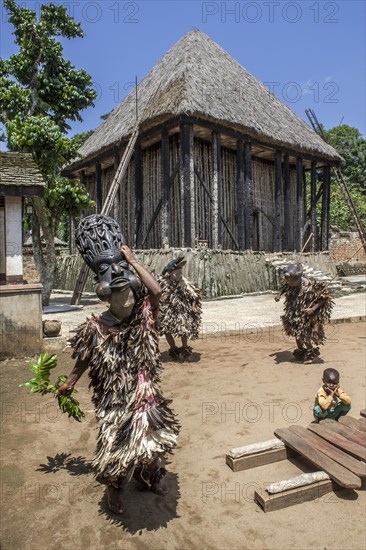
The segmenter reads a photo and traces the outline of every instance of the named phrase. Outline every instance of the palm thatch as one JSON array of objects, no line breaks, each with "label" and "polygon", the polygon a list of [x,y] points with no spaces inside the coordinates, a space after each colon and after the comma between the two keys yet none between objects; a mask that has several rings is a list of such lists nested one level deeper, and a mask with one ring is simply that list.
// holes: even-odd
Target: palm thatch
[{"label": "palm thatch", "polygon": [[[157,122],[182,115],[188,115],[211,121],[240,131],[272,146],[288,147],[296,151],[309,153],[331,160],[338,161],[342,159],[335,150],[327,144],[302,120],[277,98],[271,94],[269,90],[204,33],[194,30],[181,38],[164,56],[138,86],[138,99],[141,127],[146,128]],[[106,120],[91,136],[80,149],[81,156],[85,159],[122,142],[127,140],[136,122],[135,115],[135,89],[111,113]]]}]

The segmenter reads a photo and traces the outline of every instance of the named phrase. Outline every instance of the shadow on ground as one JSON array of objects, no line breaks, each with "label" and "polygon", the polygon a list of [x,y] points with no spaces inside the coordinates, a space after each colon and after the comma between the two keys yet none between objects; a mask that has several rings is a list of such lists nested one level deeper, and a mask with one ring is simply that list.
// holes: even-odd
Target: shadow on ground
[{"label": "shadow on ground", "polygon": [[[269,357],[274,357],[275,364],[288,363],[292,363],[302,365],[304,364],[304,362],[296,359],[295,358],[292,352],[288,350],[284,350],[286,351],[280,351],[269,355]],[[310,364],[323,364],[324,360],[318,357],[314,359],[314,361]]]},{"label": "shadow on ground", "polygon": [[83,456],[74,457],[70,454],[64,453],[60,453],[53,456],[47,456],[48,463],[44,464],[40,464],[40,467],[36,470],[46,474],[53,473],[53,474],[63,469],[68,471],[71,475],[78,476],[87,474],[92,473],[93,469],[90,461],[89,461]]},{"label": "shadow on ground", "polygon": [[169,493],[164,497],[159,496],[148,490],[139,490],[137,483],[132,479],[124,488],[123,500],[125,509],[123,514],[119,515],[110,511],[107,504],[107,487],[102,498],[99,502],[99,515],[103,516],[112,524],[121,526],[124,530],[132,534],[140,533],[144,530],[151,531],[155,531],[161,528],[166,528],[171,520],[178,518],[177,511],[178,500],[180,499],[180,493],[178,476],[174,473],[168,471],[164,479],[169,487]]}]

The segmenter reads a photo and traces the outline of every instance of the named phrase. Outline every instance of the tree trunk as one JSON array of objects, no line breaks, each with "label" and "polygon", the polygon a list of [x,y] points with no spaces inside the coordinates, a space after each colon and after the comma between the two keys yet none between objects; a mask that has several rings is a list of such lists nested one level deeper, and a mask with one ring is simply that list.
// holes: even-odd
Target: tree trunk
[{"label": "tree trunk", "polygon": [[[50,296],[53,288],[55,264],[56,262],[56,254],[54,241],[56,221],[49,218],[49,217],[42,198],[33,198],[33,204],[34,210],[32,218],[32,234],[33,250],[35,263],[39,273],[42,286],[42,305],[45,306],[49,305]],[[42,247],[41,230],[44,243],[44,247]]]}]

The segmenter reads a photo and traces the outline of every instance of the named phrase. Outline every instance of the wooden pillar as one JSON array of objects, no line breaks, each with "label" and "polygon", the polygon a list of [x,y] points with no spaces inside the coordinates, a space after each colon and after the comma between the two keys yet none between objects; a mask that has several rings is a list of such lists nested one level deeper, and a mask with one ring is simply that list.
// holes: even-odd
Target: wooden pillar
[{"label": "wooden pillar", "polygon": [[181,175],[182,202],[183,224],[183,241],[182,245],[185,247],[194,247],[195,231],[195,200],[194,177],[194,149],[193,128],[191,124],[183,123],[182,122],[180,132]]},{"label": "wooden pillar", "polygon": [[[127,228],[123,227],[122,222],[120,218],[120,186],[115,197],[113,207],[113,216],[115,220],[119,223],[122,228],[122,232],[126,231]],[[117,149],[115,149],[114,160],[114,171],[113,178],[115,177],[118,167],[119,167],[120,159],[119,153]]]},{"label": "wooden pillar", "polygon": [[298,156],[296,165],[297,173],[297,206],[296,210],[297,214],[296,225],[296,231],[295,248],[298,252],[302,249],[303,241],[303,224],[304,226],[303,217],[303,180],[302,159]]},{"label": "wooden pillar", "polygon": [[317,230],[316,207],[316,163],[314,160],[311,165],[311,180],[310,199],[311,203],[310,208],[311,232],[313,233],[313,237],[311,243],[311,252],[315,252],[317,248]]},{"label": "wooden pillar", "polygon": [[294,230],[291,225],[291,208],[290,179],[290,174],[289,155],[285,153],[284,158],[283,173],[284,181],[284,215],[283,226],[284,224],[283,236],[282,249],[285,251],[289,251],[290,245],[290,237]]},{"label": "wooden pillar", "polygon": [[212,132],[212,171],[213,175],[212,194],[212,248],[215,249],[222,247],[222,188],[221,165],[221,148],[220,135],[216,132]]},{"label": "wooden pillar", "polygon": [[162,181],[162,204],[161,217],[162,229],[161,227],[162,235],[162,246],[169,245],[169,231],[168,208],[170,176],[170,168],[169,145],[169,137],[167,129],[163,127],[162,134],[161,165]]},{"label": "wooden pillar", "polygon": [[275,155],[275,216],[274,221],[273,244],[273,252],[282,252],[282,212],[283,208],[282,206],[283,202],[282,185],[282,158],[281,151],[276,150]]},{"label": "wooden pillar", "polygon": [[306,183],[306,171],[304,166],[303,169],[303,221],[304,225],[306,224],[307,220],[307,197],[306,190],[307,192]]},{"label": "wooden pillar", "polygon": [[323,183],[322,204],[321,227],[321,250],[328,250],[329,224],[330,204],[330,166],[328,165],[323,167]]},{"label": "wooden pillar", "polygon": [[245,249],[253,249],[254,216],[254,208],[253,187],[252,164],[252,158],[251,143],[245,141],[244,148],[244,171],[245,175],[244,182],[245,204]]},{"label": "wooden pillar", "polygon": [[139,139],[138,139],[135,146],[134,158],[135,174],[135,247],[138,248],[142,246],[142,234],[143,212],[143,187],[142,166],[141,143]]},{"label": "wooden pillar", "polygon": [[242,140],[238,140],[237,143],[237,216],[238,238],[239,250],[245,250],[245,192],[244,188],[245,182],[244,157],[244,144]]},{"label": "wooden pillar", "polygon": [[96,213],[100,213],[102,208],[102,203],[103,199],[102,194],[102,175],[101,166],[100,162],[97,162],[95,166],[95,185],[96,207]]}]

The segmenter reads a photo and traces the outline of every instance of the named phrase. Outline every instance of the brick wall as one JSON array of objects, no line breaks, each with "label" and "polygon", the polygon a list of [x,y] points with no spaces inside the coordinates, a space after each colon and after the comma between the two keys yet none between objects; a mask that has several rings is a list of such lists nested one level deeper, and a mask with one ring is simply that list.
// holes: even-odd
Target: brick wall
[{"label": "brick wall", "polygon": [[352,260],[355,261],[366,262],[366,254],[361,242],[358,232],[349,232],[335,231],[331,233],[329,249],[335,262],[342,262],[348,260],[353,256]]},{"label": "brick wall", "polygon": [[343,276],[363,274],[366,273],[366,253],[364,249],[361,245],[361,241],[358,232],[344,232],[336,230],[331,233],[329,245],[330,252],[337,267],[338,274]]}]

